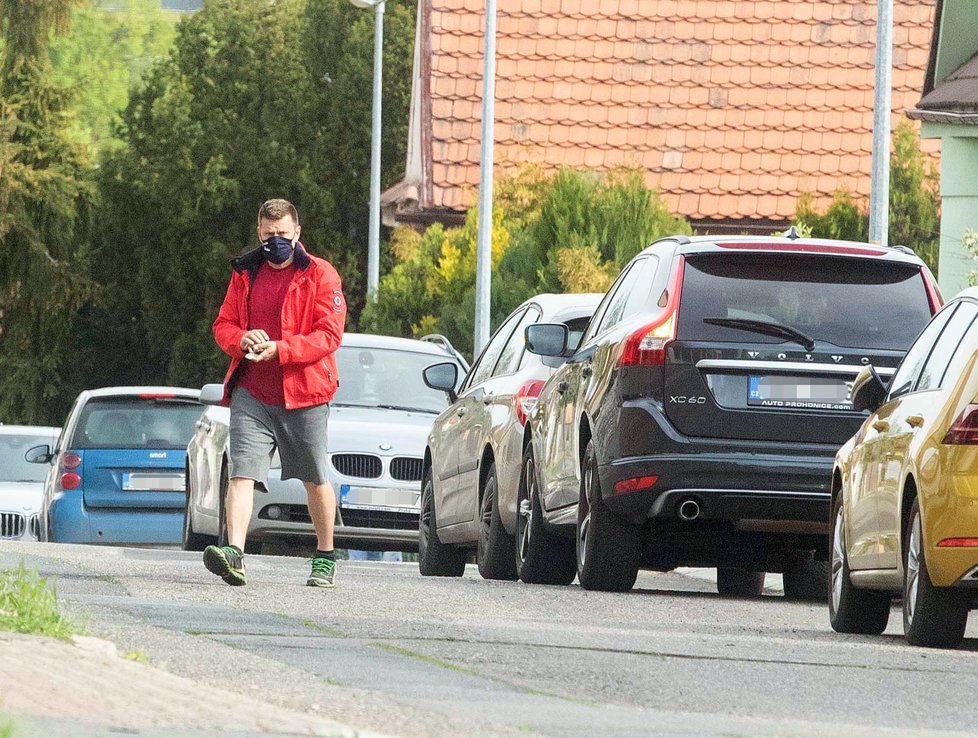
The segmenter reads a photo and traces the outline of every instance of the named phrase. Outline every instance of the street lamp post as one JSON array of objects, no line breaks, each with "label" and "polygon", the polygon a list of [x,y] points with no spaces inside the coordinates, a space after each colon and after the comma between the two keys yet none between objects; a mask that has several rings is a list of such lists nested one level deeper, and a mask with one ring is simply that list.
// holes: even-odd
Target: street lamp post
[{"label": "street lamp post", "polygon": [[877,47],[875,79],[871,190],[870,203],[869,242],[888,246],[889,234],[889,183],[890,169],[889,162],[891,133],[893,0],[878,0]]},{"label": "street lamp post", "polygon": [[368,252],[367,287],[367,300],[374,300],[379,286],[380,218],[381,136],[382,82],[383,19],[385,10],[385,0],[349,0],[352,5],[361,9],[374,8],[375,19],[371,140],[370,210]]}]

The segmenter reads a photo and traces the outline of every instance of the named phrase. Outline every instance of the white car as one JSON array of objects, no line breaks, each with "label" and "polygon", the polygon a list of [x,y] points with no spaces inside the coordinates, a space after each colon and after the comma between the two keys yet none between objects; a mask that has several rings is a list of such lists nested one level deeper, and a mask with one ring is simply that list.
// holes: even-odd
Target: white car
[{"label": "white car", "polygon": [[602,296],[598,294],[540,295],[525,301],[498,327],[455,396],[456,373],[450,363],[432,366],[425,370],[425,383],[448,393],[453,404],[435,420],[428,442],[419,541],[419,566],[421,575],[461,576],[470,549],[475,548],[479,572],[486,579],[516,579],[517,559],[525,553],[527,525],[521,525],[531,514],[530,508],[518,509],[517,500],[526,420],[544,383],[566,359],[556,357],[544,359],[525,350],[525,329],[536,323],[563,323],[567,328],[569,346],[577,346]]},{"label": "white car", "polygon": [[[422,384],[422,369],[435,362],[448,360],[465,371],[465,360],[440,336],[420,340],[347,333],[336,355],[340,385],[329,407],[328,446],[330,479],[338,498],[335,540],[337,547],[373,550],[412,551],[417,545],[422,463],[426,439],[435,417],[449,404],[444,392],[433,390]],[[207,408],[197,422],[197,432],[187,448],[188,491],[183,540],[185,550],[201,550],[208,544],[225,540],[223,505],[227,487],[228,433],[230,411],[225,407],[214,406]],[[309,514],[304,486],[297,480],[281,480],[277,454],[273,458],[266,489],[259,484],[248,535],[247,552],[255,553],[293,546],[298,541],[314,542],[314,531]],[[201,401],[208,402],[206,387]]]},{"label": "white car", "polygon": [[0,540],[39,540],[39,515],[48,467],[30,463],[26,457],[28,451],[38,446],[54,447],[60,433],[60,428],[38,426],[0,426]]}]

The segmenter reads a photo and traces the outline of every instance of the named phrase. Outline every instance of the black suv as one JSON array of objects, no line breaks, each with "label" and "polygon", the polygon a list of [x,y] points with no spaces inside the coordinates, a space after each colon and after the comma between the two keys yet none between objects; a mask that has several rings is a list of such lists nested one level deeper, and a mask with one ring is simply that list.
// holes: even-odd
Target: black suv
[{"label": "black suv", "polygon": [[[783,572],[787,597],[825,598],[831,473],[835,451],[858,429],[865,416],[850,406],[851,385],[861,368],[871,363],[886,380],[942,301],[929,270],[909,249],[799,238],[790,237],[674,237],[655,242],[626,266],[599,306],[577,350],[544,387],[526,432],[519,496],[517,567],[524,582],[569,583],[576,575],[584,588],[617,591],[630,590],[640,567],[667,571],[678,566],[716,566],[720,593],[752,596],[762,591],[765,572]],[[566,326],[537,323],[526,330],[529,351],[554,356],[566,353]]]}]

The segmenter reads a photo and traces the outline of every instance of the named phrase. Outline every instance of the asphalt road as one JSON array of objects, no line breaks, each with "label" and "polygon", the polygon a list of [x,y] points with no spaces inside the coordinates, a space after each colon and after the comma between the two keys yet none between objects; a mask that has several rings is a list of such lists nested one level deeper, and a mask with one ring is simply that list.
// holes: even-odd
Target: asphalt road
[{"label": "asphalt road", "polygon": [[554,736],[635,735],[879,735],[974,734],[978,729],[974,697],[978,692],[978,614],[974,615],[964,648],[950,652],[910,648],[903,642],[898,608],[884,637],[841,636],[829,630],[826,606],[787,602],[774,592],[756,600],[721,598],[708,580],[686,574],[641,574],[635,590],[627,594],[592,593],[574,586],[563,588],[483,581],[471,565],[462,580],[420,578],[415,564],[341,562],[335,591],[304,587],[307,564],[302,558],[247,557],[248,586],[233,589],[205,571],[197,553],[2,542],[0,569],[25,563],[56,580],[59,597],[71,615],[87,623],[89,632],[146,655],[148,662],[169,672],[304,712],[316,713],[362,729],[403,736],[549,735]]}]

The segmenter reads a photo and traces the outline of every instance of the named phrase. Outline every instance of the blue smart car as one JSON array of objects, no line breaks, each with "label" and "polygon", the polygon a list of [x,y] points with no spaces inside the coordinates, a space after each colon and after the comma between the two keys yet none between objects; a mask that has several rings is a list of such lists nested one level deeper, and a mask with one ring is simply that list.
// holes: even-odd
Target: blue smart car
[{"label": "blue smart car", "polygon": [[56,542],[131,545],[181,544],[186,492],[186,450],[202,411],[198,390],[169,387],[115,387],[81,392],[72,407],[55,448],[40,445],[27,452],[28,461],[51,464],[45,483],[40,519],[40,540]]}]

